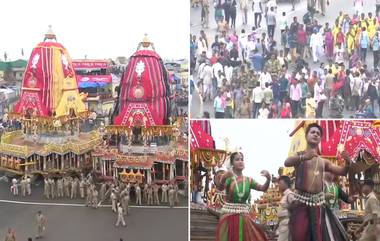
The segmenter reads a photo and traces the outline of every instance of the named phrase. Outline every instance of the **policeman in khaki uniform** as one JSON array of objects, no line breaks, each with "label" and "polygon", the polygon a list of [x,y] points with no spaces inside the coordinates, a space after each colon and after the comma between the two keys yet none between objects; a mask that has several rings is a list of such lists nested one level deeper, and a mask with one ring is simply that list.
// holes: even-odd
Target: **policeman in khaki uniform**
[{"label": "policeman in khaki uniform", "polygon": [[77,192],[79,184],[79,180],[76,178],[72,180],[71,183],[71,199],[76,198],[77,196]]},{"label": "policeman in khaki uniform", "polygon": [[121,222],[123,226],[127,226],[126,225],[124,217],[123,209],[120,203],[118,203],[117,208],[117,221],[115,225],[116,226],[118,227],[120,223]]},{"label": "policeman in khaki uniform", "polygon": [[62,179],[58,179],[57,182],[58,197],[64,197],[63,186],[63,181]]},{"label": "policeman in khaki uniform", "polygon": [[53,200],[56,196],[55,186],[55,182],[53,178],[51,178],[49,182],[49,185],[51,190],[50,191],[51,197]]},{"label": "policeman in khaki uniform", "polygon": [[96,209],[98,208],[98,192],[94,186],[92,194],[92,207]]},{"label": "policeman in khaki uniform", "polygon": [[21,192],[23,197],[27,196],[26,195],[26,187],[27,185],[25,177],[23,177],[20,182],[21,186]]},{"label": "policeman in khaki uniform", "polygon": [[175,194],[176,192],[173,186],[170,186],[169,193],[168,191],[169,197],[169,206],[172,207],[175,205]]},{"label": "policeman in khaki uniform", "polygon": [[153,205],[153,189],[151,185],[150,184],[147,190],[147,205]]},{"label": "policeman in khaki uniform", "polygon": [[357,237],[361,235],[359,241],[380,241],[380,203],[373,191],[374,183],[372,179],[368,179],[364,181],[362,189],[363,194],[366,195],[365,199],[365,217],[363,223],[355,233]]},{"label": "policeman in khaki uniform", "polygon": [[85,183],[84,179],[81,179],[79,185],[80,191],[80,195],[82,199],[85,197]]},{"label": "policeman in khaki uniform", "polygon": [[167,202],[168,202],[168,187],[165,183],[161,186],[162,192],[162,197],[161,201],[162,203]]},{"label": "policeman in khaki uniform", "polygon": [[154,197],[154,203],[158,205],[160,204],[159,199],[159,189],[160,189],[159,185],[155,184],[153,185]]},{"label": "policeman in khaki uniform", "polygon": [[100,192],[99,191],[100,200],[101,202],[105,200],[106,187],[107,187],[105,182],[104,181],[101,185]]},{"label": "policeman in khaki uniform", "polygon": [[290,190],[291,185],[291,181],[290,177],[286,176],[281,176],[279,179],[279,189],[283,194],[283,195],[280,201],[280,208],[278,212],[279,225],[277,230],[276,231],[276,232],[278,236],[278,241],[289,241],[290,239],[289,228],[289,213],[288,209],[291,203],[293,202],[294,198],[294,193]]},{"label": "policeman in khaki uniform", "polygon": [[31,195],[31,179],[28,175],[26,178],[26,191],[27,195]]}]

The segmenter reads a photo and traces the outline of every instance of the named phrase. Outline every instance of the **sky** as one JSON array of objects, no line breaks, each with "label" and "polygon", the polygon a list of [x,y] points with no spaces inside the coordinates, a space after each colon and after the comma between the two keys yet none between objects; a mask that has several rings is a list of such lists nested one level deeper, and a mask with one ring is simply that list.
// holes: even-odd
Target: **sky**
[{"label": "sky", "polygon": [[[289,135],[294,129],[296,121],[292,120],[280,119],[282,120],[264,120],[234,119],[232,120],[218,119],[211,120],[212,135],[216,143],[216,148],[225,150],[225,144],[224,140],[227,136],[230,142],[230,146],[232,150],[239,149],[244,154],[245,164],[244,175],[251,177],[258,182],[262,184],[265,182],[266,178],[261,176],[260,172],[263,170],[267,170],[275,176],[278,176],[278,168],[283,166],[284,162],[287,157],[291,143],[291,138]],[[262,193],[253,190],[252,195],[253,199],[260,197]]]},{"label": "sky", "polygon": [[130,57],[134,52],[146,33],[155,46],[157,53],[164,59],[179,59],[188,58],[189,21],[190,9],[188,0],[130,0],[126,1],[114,0],[69,0],[65,1],[59,0],[14,0],[1,2],[1,17],[2,21],[0,43],[0,60],[4,60],[4,50],[8,54],[8,59],[15,60],[21,57],[21,51],[23,47],[26,60],[30,55],[32,50],[43,38],[50,24],[57,37],[57,41],[67,48],[71,58],[93,58],[103,59],[121,56]]}]

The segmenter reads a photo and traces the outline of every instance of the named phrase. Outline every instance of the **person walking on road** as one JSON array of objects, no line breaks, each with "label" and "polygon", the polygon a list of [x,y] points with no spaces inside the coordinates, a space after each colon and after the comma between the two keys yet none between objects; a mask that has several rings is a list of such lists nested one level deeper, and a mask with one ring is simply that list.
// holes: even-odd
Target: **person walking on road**
[{"label": "person walking on road", "polygon": [[121,222],[123,226],[126,226],[125,219],[124,221],[124,216],[123,209],[120,203],[118,203],[117,214],[118,215],[117,218],[116,227],[118,227],[120,223]]},{"label": "person walking on road", "polygon": [[43,215],[41,211],[38,211],[37,214],[36,218],[37,224],[37,234],[36,239],[42,238],[42,235],[43,233],[46,229],[46,219],[44,215]]},{"label": "person walking on road", "polygon": [[166,202],[164,203],[168,202],[168,186],[164,183],[161,187],[162,191],[162,196],[161,201],[162,203]]},{"label": "person walking on road", "polygon": [[242,19],[243,25],[247,25],[248,21],[248,9],[249,5],[248,0],[240,0],[240,9],[242,12]]},{"label": "person walking on road", "polygon": [[254,18],[255,28],[257,29],[261,27],[262,14],[263,10],[262,9],[262,5],[261,0],[253,0],[252,5],[252,9],[254,14]]},{"label": "person walking on road", "polygon": [[273,38],[274,36],[276,24],[276,14],[273,7],[271,7],[266,16],[267,27],[268,35],[269,38]]},{"label": "person walking on road", "polygon": [[98,208],[98,202],[99,204],[98,195],[98,190],[97,192],[96,188],[94,188],[92,196],[92,207],[96,209]]},{"label": "person walking on road", "polygon": [[114,191],[113,190],[110,196],[111,201],[112,205],[111,204],[112,210],[113,212],[117,212],[116,205],[116,199],[117,199],[116,195]]},{"label": "person walking on road", "polygon": [[237,9],[237,5],[236,0],[233,0],[230,11],[231,25],[231,27],[232,29],[236,29],[236,25]]}]

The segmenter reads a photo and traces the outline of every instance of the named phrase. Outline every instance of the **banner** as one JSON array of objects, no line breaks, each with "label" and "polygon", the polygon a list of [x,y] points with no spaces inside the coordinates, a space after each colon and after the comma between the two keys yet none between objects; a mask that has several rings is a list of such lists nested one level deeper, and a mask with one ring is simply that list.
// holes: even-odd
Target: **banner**
[{"label": "banner", "polygon": [[110,75],[86,75],[88,76],[77,75],[77,79],[78,83],[85,82],[99,82],[108,83],[112,83],[112,76]]},{"label": "banner", "polygon": [[108,66],[108,62],[106,61],[87,61],[77,61],[73,60],[72,64],[75,69],[85,69],[90,68],[88,69],[94,68],[92,69],[99,68],[107,68]]}]

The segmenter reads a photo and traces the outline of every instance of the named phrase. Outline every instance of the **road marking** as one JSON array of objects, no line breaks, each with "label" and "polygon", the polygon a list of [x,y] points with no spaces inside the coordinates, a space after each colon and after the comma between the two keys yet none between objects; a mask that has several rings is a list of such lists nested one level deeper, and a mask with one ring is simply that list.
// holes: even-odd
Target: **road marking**
[{"label": "road marking", "polygon": [[[34,205],[54,206],[59,206],[78,207],[86,207],[85,204],[67,203],[51,203],[31,202],[19,201],[5,200],[0,200],[0,203],[10,203],[15,204]],[[131,205],[129,207],[134,208],[138,208],[157,209],[171,209],[171,207],[167,206],[135,206]],[[172,207],[172,209],[186,209],[189,207],[185,206],[174,206],[176,207]],[[111,205],[99,205],[99,207],[111,207]]]}]

